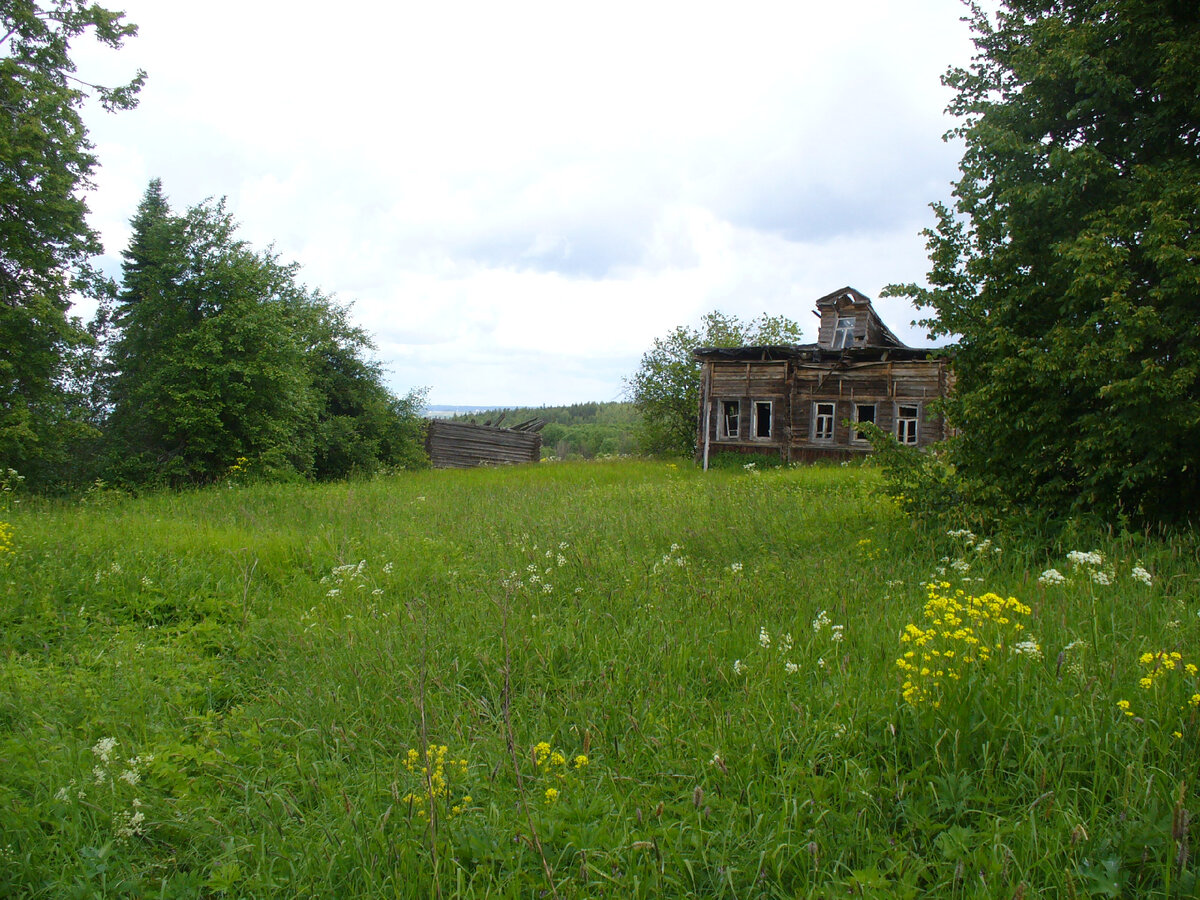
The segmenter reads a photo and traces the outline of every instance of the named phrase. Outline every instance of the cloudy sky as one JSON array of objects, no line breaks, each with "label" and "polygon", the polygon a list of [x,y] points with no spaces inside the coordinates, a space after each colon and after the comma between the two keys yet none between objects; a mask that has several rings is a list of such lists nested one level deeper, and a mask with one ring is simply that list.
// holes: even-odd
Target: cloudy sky
[{"label": "cloudy sky", "polygon": [[[411,2],[332,4],[207,0],[204,4],[112,0],[141,31],[117,53],[79,43],[74,54],[83,78],[115,84],[140,66],[149,73],[138,109],[110,116],[94,109],[86,117],[101,164],[89,203],[115,275],[133,212],[149,180],[158,176],[177,211],[208,197],[226,197],[245,239],[302,265],[302,280],[353,304],[353,318],[373,334],[395,390],[425,385],[434,404],[549,404],[616,399],[653,339],[714,309],[750,318],[763,312],[792,316],[815,339],[814,299],[847,284],[875,298],[887,283],[922,280],[928,267],[921,230],[933,221],[927,203],[948,197],[961,149],[940,139],[952,123],[943,113],[950,96],[938,79],[948,65],[967,62],[972,48],[959,0],[862,0],[723,3]],[[909,343],[926,343],[903,300],[878,304],[893,330]]]}]

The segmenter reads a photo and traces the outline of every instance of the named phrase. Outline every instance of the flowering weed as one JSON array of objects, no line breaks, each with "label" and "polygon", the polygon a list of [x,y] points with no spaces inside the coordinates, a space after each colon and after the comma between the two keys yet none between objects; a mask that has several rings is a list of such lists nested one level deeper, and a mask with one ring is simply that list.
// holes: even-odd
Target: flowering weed
[{"label": "flowering weed", "polygon": [[[1008,649],[1012,651],[1025,627],[1024,621],[1031,609],[1014,597],[1003,598],[993,593],[973,596],[960,589],[951,591],[951,583],[942,581],[928,584],[923,614],[925,629],[909,622],[899,640],[907,648],[895,662],[904,678],[901,690],[902,698],[913,706],[929,705],[938,708],[951,686],[972,676],[986,678],[994,656]],[[1023,642],[1019,654],[1030,656],[1030,642]]]}]

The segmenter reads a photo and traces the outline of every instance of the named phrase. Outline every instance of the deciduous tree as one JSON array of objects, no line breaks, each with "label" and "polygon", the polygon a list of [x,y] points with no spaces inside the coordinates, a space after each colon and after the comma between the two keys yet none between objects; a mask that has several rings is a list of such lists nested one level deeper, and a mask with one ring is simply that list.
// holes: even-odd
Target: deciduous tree
[{"label": "deciduous tree", "polygon": [[105,283],[88,262],[101,249],[96,233],[87,225],[85,195],[96,161],[79,111],[92,94],[109,110],[133,107],[145,73],[140,73],[128,84],[110,89],[77,79],[70,53],[72,41],[88,33],[101,43],[117,48],[137,30],[118,13],[78,0],[41,3],[30,0],[8,0],[0,5],[0,189],[0,462],[30,474],[32,484],[54,478],[69,437],[82,427],[67,392],[71,354],[89,339],[86,331],[68,315],[72,296],[102,292]]},{"label": "deciduous tree", "polygon": [[700,347],[727,347],[757,345],[779,345],[799,342],[801,335],[800,325],[785,317],[764,315],[747,322],[717,310],[703,316],[699,327],[678,326],[662,338],[655,339],[652,348],[643,355],[638,371],[626,383],[626,390],[641,416],[636,435],[642,452],[690,455],[695,447],[700,383],[700,365],[691,352]]},{"label": "deciduous tree", "polygon": [[949,109],[961,119],[954,134],[966,143],[953,207],[937,206],[938,227],[927,233],[932,265],[928,288],[911,285],[896,288],[933,312],[927,323],[934,335],[955,335],[956,392],[947,405],[949,420],[961,432],[951,451],[958,472],[974,496],[1058,515],[1081,511],[1136,520],[1184,520],[1200,509],[1200,61],[1200,6],[1190,0],[1005,0],[994,18],[973,4],[969,16],[978,53],[970,68],[951,70],[944,80],[958,92]]}]

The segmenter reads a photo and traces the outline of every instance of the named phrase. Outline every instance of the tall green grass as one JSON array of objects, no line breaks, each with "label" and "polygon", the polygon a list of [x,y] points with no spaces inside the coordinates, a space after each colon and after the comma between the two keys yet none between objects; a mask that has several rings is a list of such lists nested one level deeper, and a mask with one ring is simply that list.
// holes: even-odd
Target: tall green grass
[{"label": "tall green grass", "polygon": [[[336,486],[248,485],[131,499],[99,492],[76,506],[26,501],[0,513],[13,532],[0,574],[0,896],[827,897],[1195,896],[1198,681],[1186,666],[1200,662],[1200,544],[1193,538],[1069,531],[1052,545],[998,522],[990,534],[952,536],[920,530],[874,493],[876,473],[856,467],[700,473],[681,464],[622,462],[459,472],[431,471]],[[989,591],[1027,603],[1023,654],[1007,642],[914,705],[901,697],[905,625],[926,626],[927,582],[975,597]],[[1104,562],[1070,568],[1070,550],[1100,551]],[[1051,566],[1065,574],[1062,585],[1038,581]],[[1130,575],[1137,564],[1152,575],[1148,585]]]}]

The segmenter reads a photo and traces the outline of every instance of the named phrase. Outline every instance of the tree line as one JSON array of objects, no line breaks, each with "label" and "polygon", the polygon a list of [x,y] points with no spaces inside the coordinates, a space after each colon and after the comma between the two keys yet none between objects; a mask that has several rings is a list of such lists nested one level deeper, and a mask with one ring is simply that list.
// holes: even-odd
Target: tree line
[{"label": "tree line", "polygon": [[[420,393],[398,397],[387,389],[368,334],[351,323],[346,307],[298,282],[298,267],[246,245],[223,201],[201,203],[182,212],[172,210],[159,180],[151,181],[135,215],[119,286],[96,269],[91,261],[101,250],[98,234],[87,224],[86,192],[97,163],[79,110],[94,95],[109,111],[134,107],[145,73],[114,89],[90,84],[76,76],[70,45],[84,34],[115,48],[138,32],[121,14],[77,0],[11,0],[0,7],[0,375],[0,465],[19,472],[33,489],[60,490],[102,479],[124,485],[209,483],[234,469],[280,476],[335,478],[388,466],[418,466],[423,460]],[[99,312],[87,326],[70,314],[73,298],[97,299]]]}]

